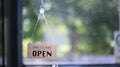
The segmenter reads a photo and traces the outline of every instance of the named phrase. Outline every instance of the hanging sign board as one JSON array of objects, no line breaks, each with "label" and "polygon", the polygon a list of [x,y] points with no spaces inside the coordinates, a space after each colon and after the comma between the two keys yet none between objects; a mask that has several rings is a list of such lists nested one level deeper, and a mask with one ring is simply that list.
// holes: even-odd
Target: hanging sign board
[{"label": "hanging sign board", "polygon": [[32,43],[28,44],[28,58],[36,59],[34,58],[39,59],[49,59],[47,60],[51,59],[49,60],[55,60],[56,58],[56,45],[54,45],[48,44],[50,45],[44,44],[30,44]]},{"label": "hanging sign board", "polygon": [[120,63],[120,32],[115,32],[114,34],[115,40],[114,53],[115,57],[115,61],[116,63]]}]

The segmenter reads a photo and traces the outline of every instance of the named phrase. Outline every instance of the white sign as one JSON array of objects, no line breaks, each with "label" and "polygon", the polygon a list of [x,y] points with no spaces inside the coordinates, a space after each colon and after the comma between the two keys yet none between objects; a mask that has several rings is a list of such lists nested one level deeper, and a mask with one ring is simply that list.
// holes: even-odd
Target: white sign
[{"label": "white sign", "polygon": [[28,58],[35,58],[39,59],[37,58],[42,59],[49,59],[47,60],[51,59],[49,60],[55,60],[56,58],[56,45],[54,45],[48,44],[50,45],[44,44],[33,44],[29,43],[28,46]]},{"label": "white sign", "polygon": [[114,53],[115,57],[115,61],[116,63],[120,63],[120,32],[115,32],[114,34],[115,40]]}]

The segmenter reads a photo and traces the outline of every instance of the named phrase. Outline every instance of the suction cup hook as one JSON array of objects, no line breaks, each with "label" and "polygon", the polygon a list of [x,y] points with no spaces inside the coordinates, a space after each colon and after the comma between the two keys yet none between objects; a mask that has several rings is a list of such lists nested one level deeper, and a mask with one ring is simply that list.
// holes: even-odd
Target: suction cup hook
[{"label": "suction cup hook", "polygon": [[46,11],[42,8],[40,8],[39,12],[40,14],[44,14],[45,12]]}]

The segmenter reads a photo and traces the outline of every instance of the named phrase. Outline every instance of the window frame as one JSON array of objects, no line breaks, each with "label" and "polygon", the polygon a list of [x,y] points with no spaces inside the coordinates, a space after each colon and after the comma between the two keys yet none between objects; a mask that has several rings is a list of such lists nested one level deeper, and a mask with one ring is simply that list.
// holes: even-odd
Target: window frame
[{"label": "window frame", "polygon": [[[23,64],[22,57],[22,12],[23,0],[2,0],[3,5],[2,8],[3,6],[2,11],[2,33],[3,37],[2,35],[3,42],[2,40],[3,44],[3,65],[5,65],[5,61],[6,63],[7,62],[7,66],[12,67],[20,67],[27,66],[27,65],[25,65]],[[69,65],[73,65],[77,66],[75,65],[85,66],[94,65],[92,66],[97,65],[99,66],[104,65],[117,65],[119,67],[120,65],[120,64],[114,63],[116,64],[112,63],[114,64],[68,64],[70,63],[66,64],[65,65],[65,66]],[[8,51],[7,52],[7,61],[6,61],[5,60],[5,52],[4,50]],[[62,65],[62,63],[57,63],[55,64],[59,64],[57,65],[61,64],[60,66],[63,66],[64,64]],[[51,64],[53,63],[49,64],[47,65],[53,65]],[[29,67],[30,65],[31,64],[28,64],[28,65]],[[33,66],[35,65],[31,65],[32,67]],[[40,65],[42,64],[37,64]],[[6,19],[7,17],[7,21]],[[13,30],[14,28],[14,32]],[[8,49],[5,49],[6,48]]]}]

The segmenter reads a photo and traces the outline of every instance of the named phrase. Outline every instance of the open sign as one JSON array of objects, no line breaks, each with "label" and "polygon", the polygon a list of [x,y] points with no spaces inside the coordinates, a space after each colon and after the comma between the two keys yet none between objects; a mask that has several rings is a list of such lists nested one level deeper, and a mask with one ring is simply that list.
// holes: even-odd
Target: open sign
[{"label": "open sign", "polygon": [[30,44],[32,43],[28,44],[28,58],[35,58],[39,59],[37,58],[44,59],[51,59],[55,60],[56,58],[56,45],[52,45],[42,44]]}]

